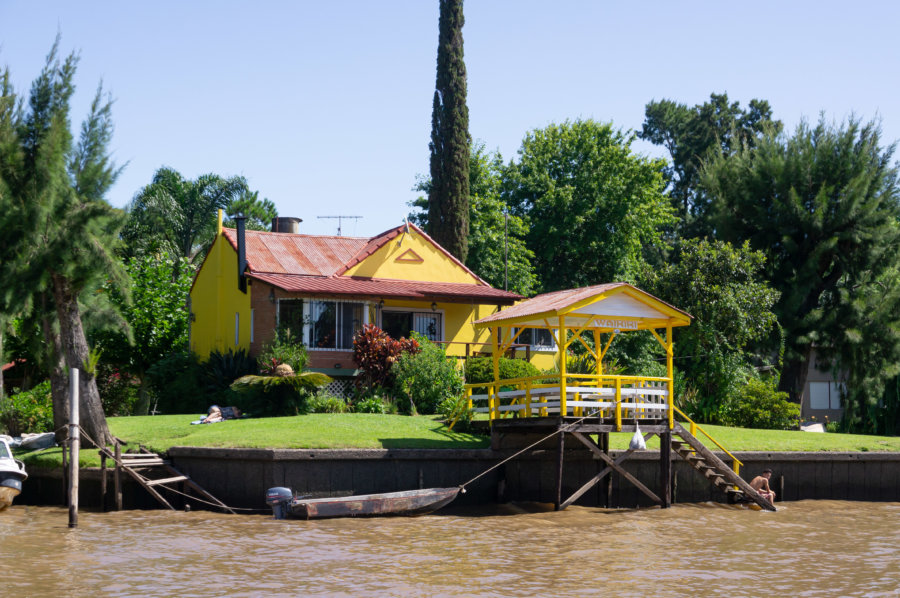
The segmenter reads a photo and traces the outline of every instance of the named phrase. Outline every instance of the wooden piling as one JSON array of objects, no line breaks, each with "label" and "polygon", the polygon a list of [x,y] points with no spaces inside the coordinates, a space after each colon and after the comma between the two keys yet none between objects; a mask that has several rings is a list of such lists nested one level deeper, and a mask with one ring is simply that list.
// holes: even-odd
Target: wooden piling
[{"label": "wooden piling", "polygon": [[671,430],[658,435],[660,440],[660,481],[662,504],[662,508],[669,508],[672,504],[671,481],[672,466],[671,455]]},{"label": "wooden piling", "polygon": [[562,496],[563,474],[565,439],[565,432],[561,430],[559,433],[558,450],[558,458],[557,479],[555,500],[554,502],[555,510],[560,510],[560,507],[563,501]]},{"label": "wooden piling", "polygon": [[101,511],[106,512],[107,496],[107,463],[106,465],[107,457],[104,451],[100,451],[101,469],[101,481],[100,479],[101,487],[100,491],[101,497]]},{"label": "wooden piling", "polygon": [[122,460],[121,446],[117,440],[115,443],[115,456],[116,466],[114,472],[114,482],[115,506],[117,511],[122,511],[122,490],[121,467],[121,458]]}]

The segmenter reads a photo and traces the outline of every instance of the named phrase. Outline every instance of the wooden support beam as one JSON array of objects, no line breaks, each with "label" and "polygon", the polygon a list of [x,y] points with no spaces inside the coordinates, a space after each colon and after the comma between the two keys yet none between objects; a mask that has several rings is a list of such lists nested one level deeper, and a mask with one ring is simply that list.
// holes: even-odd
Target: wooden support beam
[{"label": "wooden support beam", "polygon": [[[580,441],[609,465],[614,470],[623,476],[630,482],[657,504],[661,504],[662,500],[656,494],[623,468],[610,457],[602,451],[592,442],[583,435],[577,432],[570,432]],[[653,433],[645,435],[645,439],[653,436]]]},{"label": "wooden support beam", "polygon": [[[605,505],[608,509],[612,507],[613,476],[612,474],[611,474],[606,478],[605,487]],[[608,431],[600,436],[600,447],[608,457],[610,448],[609,446],[610,435]]]},{"label": "wooden support beam", "polygon": [[[608,466],[597,474],[566,500],[562,504],[559,510],[563,510],[572,504],[592,487],[605,478],[614,470],[611,466]],[[621,454],[615,461],[616,464],[620,464],[626,460],[634,451],[634,449],[628,449],[625,453]],[[608,454],[608,438],[607,441],[607,448],[605,452]],[[597,446],[602,450],[602,447]]]}]

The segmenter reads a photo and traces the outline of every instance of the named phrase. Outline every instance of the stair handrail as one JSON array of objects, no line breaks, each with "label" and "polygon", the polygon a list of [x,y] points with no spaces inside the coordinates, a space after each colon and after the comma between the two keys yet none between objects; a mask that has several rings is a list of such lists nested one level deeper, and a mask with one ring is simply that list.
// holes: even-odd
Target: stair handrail
[{"label": "stair handrail", "polygon": [[732,467],[736,475],[740,475],[740,468],[743,464],[738,458],[725,448],[714,438],[699,425],[695,422],[673,403],[672,408],[690,424],[690,431],[691,435],[696,437],[696,431],[699,430],[701,432],[721,450],[729,456],[733,460]]}]

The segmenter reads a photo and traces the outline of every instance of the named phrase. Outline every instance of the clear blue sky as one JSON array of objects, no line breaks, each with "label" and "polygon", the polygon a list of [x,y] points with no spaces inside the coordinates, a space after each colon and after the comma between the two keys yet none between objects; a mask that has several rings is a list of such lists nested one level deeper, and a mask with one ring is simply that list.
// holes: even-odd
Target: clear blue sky
[{"label": "clear blue sky", "polygon": [[[246,2],[0,0],[0,64],[8,64],[18,91],[27,91],[58,31],[62,32],[62,50],[81,53],[72,119],[78,125],[100,80],[113,95],[116,130],[112,145],[117,162],[129,164],[108,199],[116,206],[124,206],[162,164],[192,177],[209,172],[246,175],[251,187],[275,202],[281,215],[303,217],[302,233],[334,234],[337,222],[315,218],[324,215],[360,215],[364,219],[344,224],[344,234],[367,236],[399,224],[408,211],[416,175],[427,173],[432,96],[434,88],[438,13],[437,0]],[[792,129],[801,118],[842,120],[852,113],[867,119],[880,116],[886,142],[900,140],[900,46],[897,42],[900,2],[642,2],[471,0],[466,3],[464,33],[471,135],[512,159],[527,131],[566,119],[592,118],[639,130],[647,101],[668,98],[694,105],[723,90],[744,105],[752,98],[769,99],[776,115]],[[660,154],[654,147],[639,142],[640,152]]]}]

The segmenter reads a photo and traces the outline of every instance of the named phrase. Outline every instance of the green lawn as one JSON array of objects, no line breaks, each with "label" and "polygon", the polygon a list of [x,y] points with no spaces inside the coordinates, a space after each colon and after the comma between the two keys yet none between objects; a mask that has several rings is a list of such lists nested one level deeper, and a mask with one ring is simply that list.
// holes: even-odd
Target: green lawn
[{"label": "green lawn", "polygon": [[[481,448],[489,446],[489,439],[483,436],[449,431],[433,416],[415,417],[392,415],[356,414],[312,414],[303,416],[275,418],[235,420],[209,425],[190,425],[190,420],[200,416],[182,415],[166,415],[112,418],[108,420],[112,433],[134,446],[142,444],[154,451],[162,452],[173,446],[268,448]],[[887,437],[731,428],[711,426],[702,426],[729,451],[900,451],[900,437]],[[50,467],[60,464],[60,448],[29,455],[18,455],[29,465]],[[611,448],[618,450],[627,447],[630,435],[622,433],[611,437]],[[84,466],[96,466],[100,463],[96,451],[83,451],[81,461]],[[658,440],[654,438],[647,446],[652,449],[658,448]],[[697,435],[712,447],[703,435]]]}]

